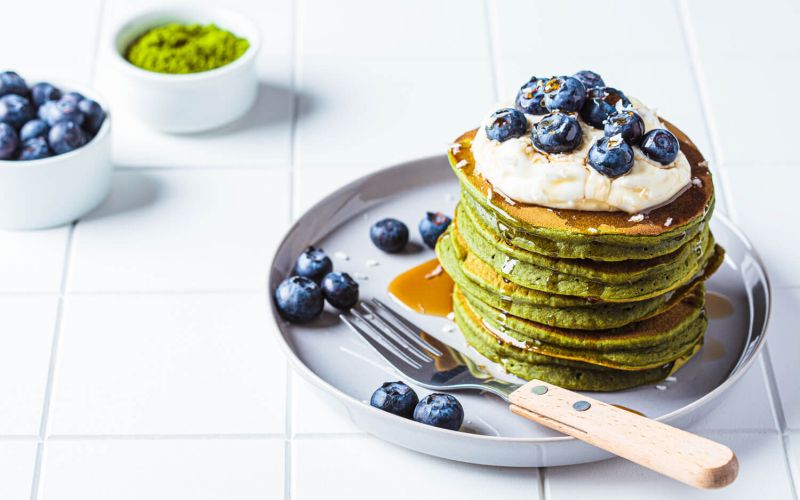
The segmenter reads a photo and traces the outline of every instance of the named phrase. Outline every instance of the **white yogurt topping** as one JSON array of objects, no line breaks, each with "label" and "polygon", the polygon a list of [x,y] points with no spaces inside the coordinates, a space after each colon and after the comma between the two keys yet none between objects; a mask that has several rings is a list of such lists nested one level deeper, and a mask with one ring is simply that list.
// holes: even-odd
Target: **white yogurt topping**
[{"label": "white yogurt topping", "polygon": [[[557,208],[593,211],[622,211],[636,213],[662,204],[670,200],[691,182],[691,167],[682,151],[671,165],[662,165],[645,157],[638,146],[634,146],[634,165],[627,174],[612,179],[599,173],[587,163],[589,149],[604,132],[589,125],[577,118],[583,132],[582,143],[575,151],[561,154],[545,154],[532,147],[530,133],[501,142],[488,139],[485,132],[486,121],[480,126],[471,147],[476,166],[475,171],[486,179],[496,191],[515,201]],[[633,98],[629,98],[633,108],[643,119],[646,131],[658,128],[666,128],[654,112]],[[526,115],[531,128],[546,115]],[[496,108],[514,107],[504,103]]]}]

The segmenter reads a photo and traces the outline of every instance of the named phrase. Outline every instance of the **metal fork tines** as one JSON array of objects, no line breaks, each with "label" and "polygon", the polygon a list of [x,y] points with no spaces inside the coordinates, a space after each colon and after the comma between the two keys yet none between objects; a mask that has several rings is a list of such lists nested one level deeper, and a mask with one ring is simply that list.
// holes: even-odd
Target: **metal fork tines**
[{"label": "metal fork tines", "polygon": [[383,303],[376,299],[372,299],[372,304],[363,301],[359,303],[359,308],[352,308],[348,314],[341,314],[340,318],[352,329],[358,333],[389,362],[396,365],[400,361],[416,369],[421,369],[424,364],[430,363],[443,354],[440,350],[418,336],[422,331],[415,327]]}]

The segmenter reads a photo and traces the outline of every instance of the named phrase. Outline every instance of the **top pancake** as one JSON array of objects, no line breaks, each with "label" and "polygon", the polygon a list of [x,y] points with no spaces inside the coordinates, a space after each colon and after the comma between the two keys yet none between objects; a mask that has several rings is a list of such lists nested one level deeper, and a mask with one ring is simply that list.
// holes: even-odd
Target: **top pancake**
[{"label": "top pancake", "polygon": [[[464,133],[455,142],[461,146],[456,153],[452,147],[448,153],[451,164],[462,182],[467,182],[490,203],[494,210],[530,227],[557,230],[590,235],[600,234],[634,236],[657,236],[672,232],[680,233],[684,228],[704,217],[711,208],[713,197],[713,182],[707,163],[693,142],[683,132],[664,120],[666,127],[678,138],[681,150],[691,165],[692,178],[701,182],[694,181],[689,187],[667,204],[647,211],[644,220],[631,222],[631,214],[622,211],[606,212],[548,208],[543,206],[518,202],[511,203],[503,196],[495,192],[489,182],[474,172],[475,166],[470,147],[478,129]],[[465,160],[467,165],[460,168],[455,166]]]}]

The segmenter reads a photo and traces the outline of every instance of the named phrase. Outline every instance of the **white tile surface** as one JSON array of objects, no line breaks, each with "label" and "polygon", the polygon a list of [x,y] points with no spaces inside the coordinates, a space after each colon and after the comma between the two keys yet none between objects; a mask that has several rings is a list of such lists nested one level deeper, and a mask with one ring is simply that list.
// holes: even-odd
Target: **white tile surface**
[{"label": "white tile surface", "polygon": [[63,227],[39,231],[0,231],[0,292],[58,292],[61,284],[64,261],[69,231],[69,225]]},{"label": "white tile surface", "polygon": [[368,165],[373,168],[432,154],[445,154],[447,146],[460,134],[477,126],[486,110],[494,101],[489,62],[479,60],[460,61],[356,60],[342,58],[309,58],[302,61],[299,79],[300,90],[299,119],[295,144],[295,163],[300,166],[317,165],[327,168],[342,165]]},{"label": "white tile surface", "polygon": [[197,172],[174,170],[168,172],[148,170],[116,173],[110,198],[77,226],[68,286],[69,291],[260,290],[265,287],[267,270],[272,253],[288,223],[287,209],[289,205],[288,174],[283,170],[270,171],[240,170],[227,172],[212,170]]},{"label": "white tile surface", "polygon": [[49,0],[45,2],[6,2],[3,6],[3,17],[6,21],[0,33],[0,46],[4,47],[3,53],[2,70],[13,69],[32,83],[41,80],[48,80],[62,84],[77,83],[84,84],[89,82],[93,69],[95,44],[102,0],[82,0],[79,7],[74,3]]},{"label": "white tile surface", "polygon": [[[291,489],[293,499],[301,500],[325,498],[330,499],[372,498],[378,494],[382,500],[406,499],[415,492],[425,498],[448,498],[470,500],[475,499],[519,497],[537,499],[539,481],[536,469],[522,469],[498,468],[461,464],[420,454],[364,436],[350,437],[296,439],[293,444],[292,457],[293,471],[301,471],[302,476],[293,475]],[[409,483],[397,478],[414,478]]]},{"label": "white tile surface", "polygon": [[692,426],[691,431],[700,433],[712,431],[727,431],[778,432],[778,427],[773,411],[764,370],[763,360],[759,359],[728,393],[724,395],[720,404],[701,420]]},{"label": "white tile surface", "polygon": [[243,434],[284,432],[285,359],[273,340],[265,297],[260,294],[134,295],[76,296],[69,298],[64,312],[50,430],[52,434]]},{"label": "white tile surface", "polygon": [[[323,0],[301,0],[298,4],[298,14],[300,30],[300,50],[303,57],[346,57],[360,60],[369,59],[389,60],[400,59],[422,60],[427,59],[482,59],[488,56],[487,35],[484,19],[485,11],[484,2],[480,0],[441,0],[434,3],[423,0],[409,0],[388,5],[378,2],[366,2],[362,0],[345,0],[334,2]],[[354,23],[358,26],[354,29],[341,29]],[[426,80],[432,80],[421,75]]]},{"label": "white tile surface", "polygon": [[798,326],[800,322],[800,289],[779,289],[775,295],[775,301],[768,340],[768,347],[786,425],[791,430],[800,431],[800,391],[798,390],[797,375],[800,364],[800,336],[798,336]]},{"label": "white tile surface", "polygon": [[346,166],[344,165],[333,168],[326,168],[322,166],[315,166],[295,169],[294,176],[293,209],[294,218],[296,219],[312,206],[334,191],[354,180],[375,170],[379,167],[384,166],[376,163],[375,165]]},{"label": "white tile surface", "polygon": [[791,433],[786,438],[787,449],[790,468],[796,487],[800,486],[800,434],[796,433]]},{"label": "white tile surface", "polygon": [[791,484],[783,456],[781,437],[775,434],[715,434],[707,436],[725,444],[733,449],[739,459],[740,469],[738,479],[730,486],[720,490],[701,490],[692,488],[621,459],[614,459],[594,464],[551,468],[547,468],[545,489],[547,498],[551,500],[596,499],[612,498],[620,500],[649,498],[647,499],[763,498],[786,499],[792,498]]},{"label": "white tile surface", "polygon": [[749,166],[741,166],[726,168],[725,177],[730,194],[735,202],[733,206],[734,219],[738,226],[742,228],[765,262],[766,267],[774,286],[800,286],[800,266],[793,264],[800,253],[800,227],[796,224],[793,212],[788,208],[789,200],[793,200],[796,196],[794,187],[800,178],[800,171],[795,167],[773,165],[769,167],[770,176],[764,175],[763,167]]},{"label": "white tile surface", "polygon": [[291,373],[291,429],[294,436],[301,434],[329,434],[358,433],[362,432],[352,421],[347,414],[345,406],[330,395],[317,388],[297,374]]},{"label": "white tile surface", "polygon": [[[718,125],[724,163],[762,164],[771,163],[798,165],[798,159],[776,145],[793,143],[794,118],[800,111],[800,103],[795,99],[786,99],[780,85],[761,84],[755,75],[779,74],[781,79],[790,82],[800,78],[800,42],[796,36],[791,36],[800,20],[800,4],[791,0],[767,0],[758,4],[757,10],[748,2],[727,2],[720,0],[704,0],[697,2],[685,2],[689,7],[691,21],[696,34],[710,101]],[[736,105],[747,91],[731,83],[739,80],[744,75],[754,75],[752,94],[760,103],[780,102],[780,106],[757,105],[760,126],[744,126],[740,107]]]},{"label": "white tile surface", "polygon": [[272,499],[283,498],[283,468],[284,440],[215,440],[124,440],[52,441],[48,444],[39,499],[44,500],[80,499],[87,500],[163,500],[185,499],[202,500],[233,499]]},{"label": "white tile surface", "polygon": [[2,480],[0,480],[0,498],[7,500],[26,500],[30,498],[37,444],[36,440],[2,440],[0,444],[0,471],[2,471]]},{"label": "white tile surface", "polygon": [[108,63],[114,55],[111,46],[111,37],[120,23],[139,12],[163,4],[155,0],[140,0],[134,1],[108,0],[103,18],[102,45],[100,52],[96,84],[109,98],[115,111],[114,159],[117,164],[129,166],[214,167],[249,167],[284,166],[289,163],[292,112],[290,47],[292,23],[289,0],[271,0],[257,4],[244,0],[226,1],[224,7],[240,11],[258,25],[262,39],[262,48],[256,62],[261,82],[259,97],[252,110],[242,118],[231,124],[216,130],[194,134],[161,134],[150,129],[138,121],[126,107],[126,97],[118,92],[116,67]]},{"label": "white tile surface", "polygon": [[58,296],[0,296],[0,435],[38,435],[44,402],[50,359],[52,340],[55,327]]}]

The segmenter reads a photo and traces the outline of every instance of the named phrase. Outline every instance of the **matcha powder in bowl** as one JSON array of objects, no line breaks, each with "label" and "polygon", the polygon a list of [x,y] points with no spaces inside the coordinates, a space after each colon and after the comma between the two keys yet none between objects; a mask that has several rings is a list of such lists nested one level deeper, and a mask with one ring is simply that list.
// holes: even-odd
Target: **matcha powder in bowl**
[{"label": "matcha powder in bowl", "polygon": [[231,63],[244,54],[250,46],[248,40],[237,36],[212,24],[207,25],[170,23],[150,30],[133,42],[127,50],[125,57],[132,64],[140,68],[158,73],[181,74],[196,73],[215,69]]}]

